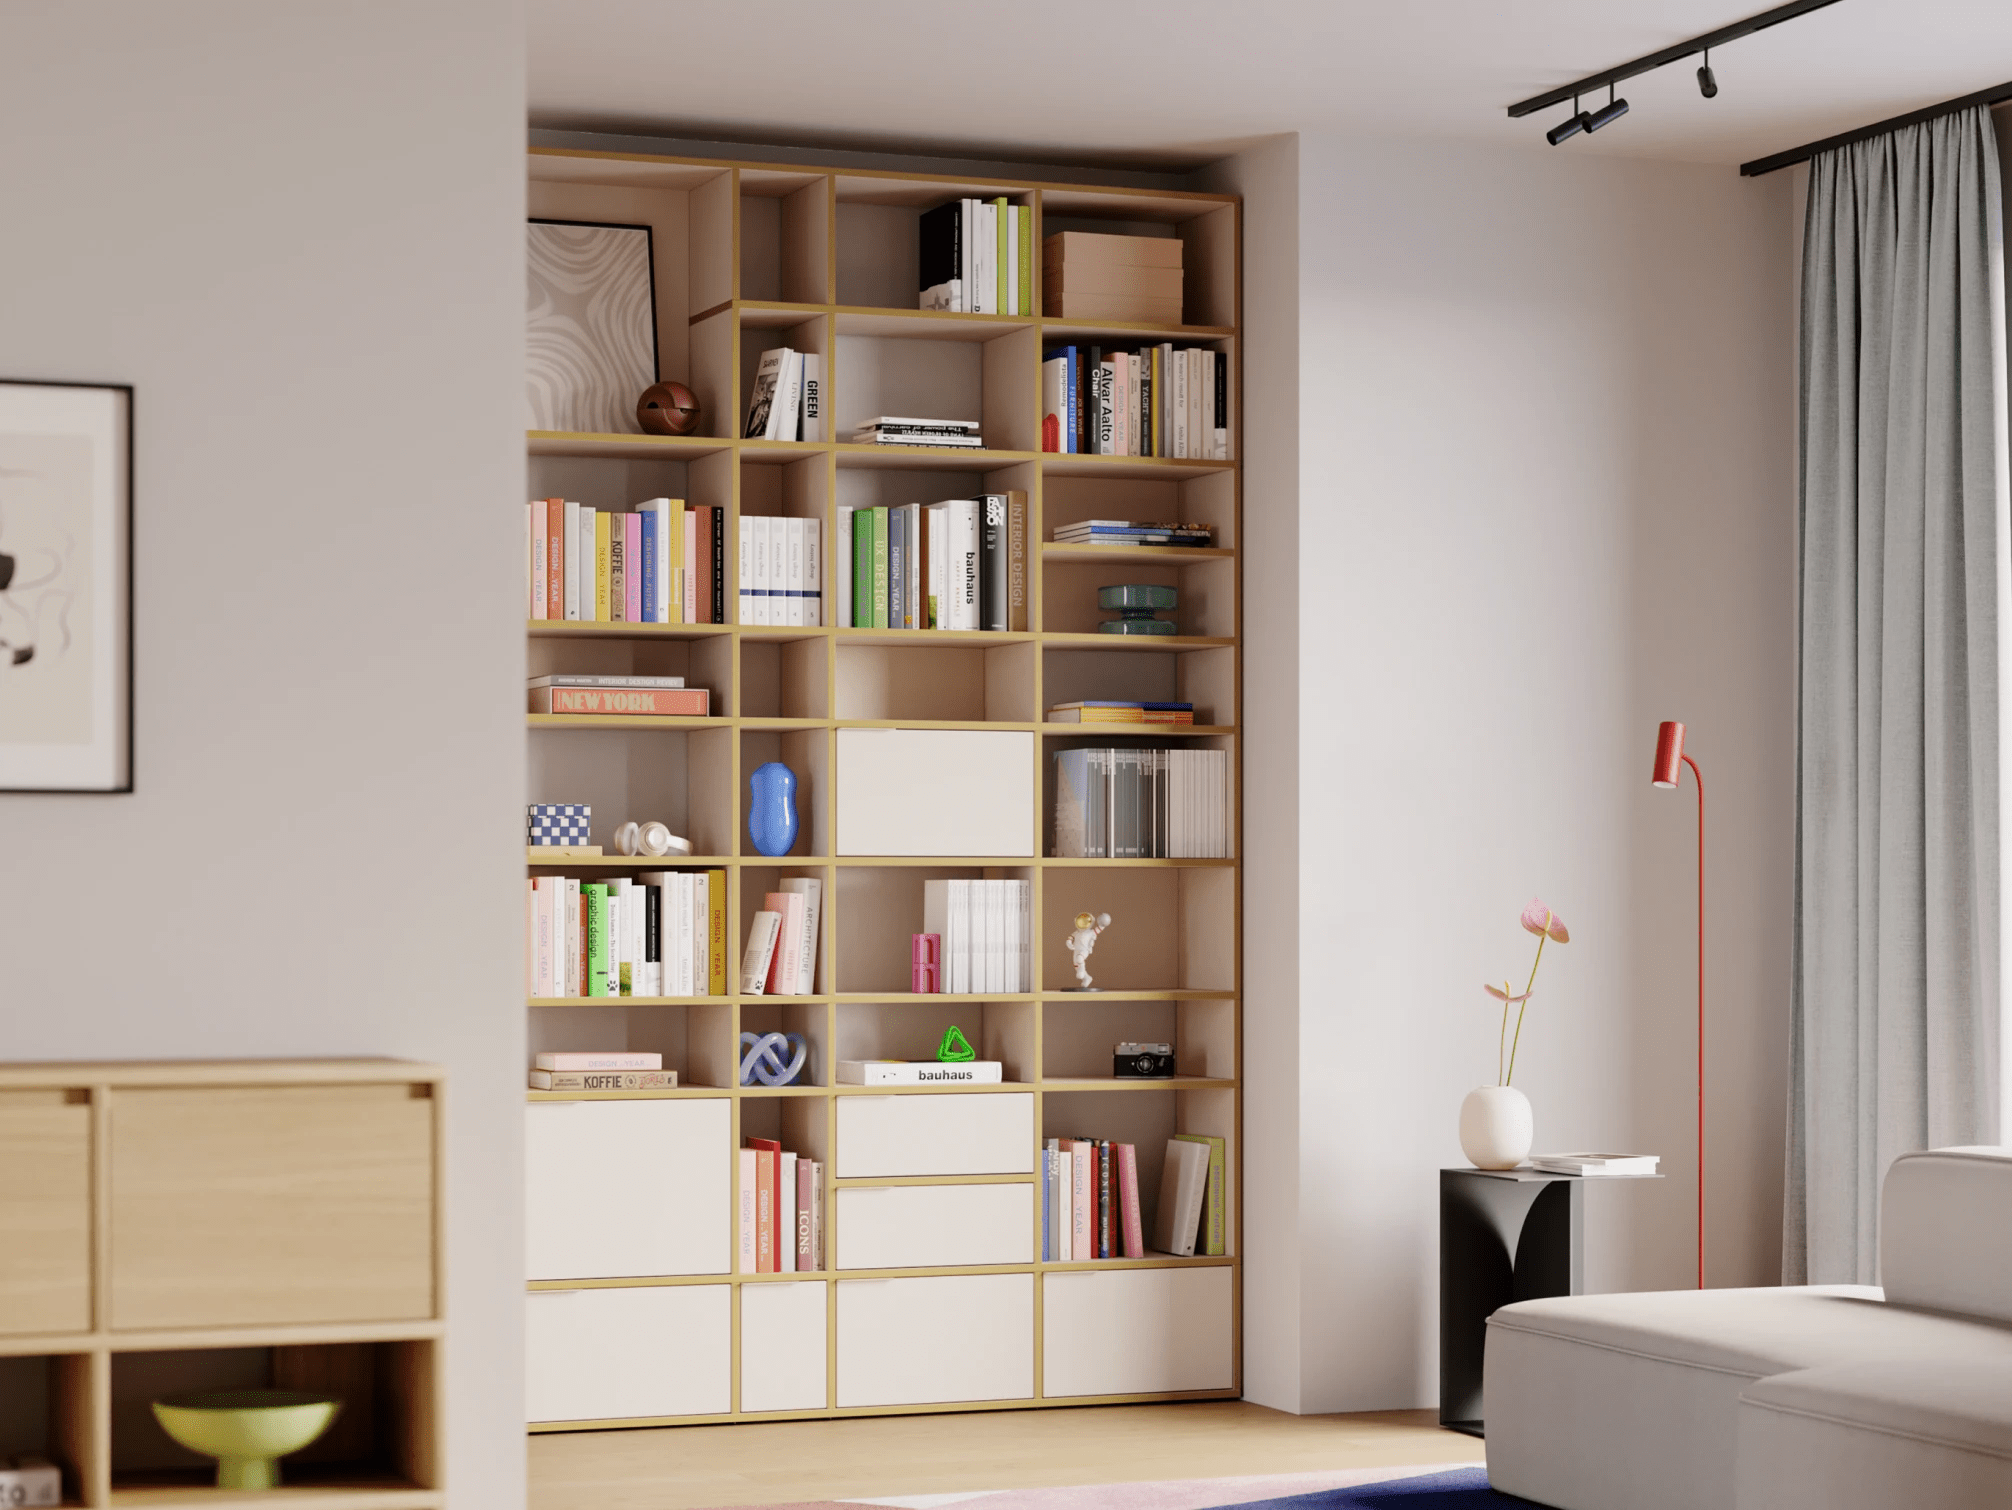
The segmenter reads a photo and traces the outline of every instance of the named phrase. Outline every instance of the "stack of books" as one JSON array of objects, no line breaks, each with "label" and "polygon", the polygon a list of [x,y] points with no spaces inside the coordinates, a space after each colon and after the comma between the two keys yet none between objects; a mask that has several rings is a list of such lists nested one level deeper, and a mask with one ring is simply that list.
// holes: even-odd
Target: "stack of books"
[{"label": "stack of books", "polygon": [[861,628],[933,629],[959,631],[1024,631],[1028,626],[1028,495],[1013,491],[931,504],[839,508],[834,577],[837,591],[836,623]]},{"label": "stack of books", "polygon": [[681,676],[584,675],[566,673],[530,678],[527,684],[529,711],[534,713],[639,716],[709,716],[709,688],[687,689]]},{"label": "stack of books", "polygon": [[1059,544],[1109,546],[1147,546],[1208,547],[1212,542],[1212,528],[1203,524],[1149,522],[1102,519],[1090,519],[1057,526],[1053,532],[1053,541]]},{"label": "stack of books", "polygon": [[1104,701],[1092,700],[1059,704],[1049,707],[1046,721],[1062,723],[1192,726],[1194,722],[1193,704],[1185,702]]},{"label": "stack of books", "polygon": [[990,200],[964,199],[947,202],[924,213],[919,220],[919,308],[924,310],[1025,316],[1033,313],[1033,278],[1032,209],[998,197]]},{"label": "stack of books", "polygon": [[[1079,1262],[1147,1256],[1147,1232],[1142,1216],[1135,1145],[1096,1139],[1047,1138],[1042,1157],[1042,1257],[1044,1262]],[[1151,1241],[1152,1249],[1177,1256],[1222,1255],[1226,1250],[1226,1143],[1222,1137],[1180,1133],[1167,1142]]]},{"label": "stack of books", "polygon": [[677,1071],[663,1069],[661,1053],[612,1050],[539,1053],[528,1076],[530,1089],[582,1093],[674,1089],[678,1082]]},{"label": "stack of books", "polygon": [[982,1060],[954,1061],[925,1060],[921,1061],[868,1060],[864,1061],[841,1061],[838,1066],[837,1083],[863,1085],[962,1085],[1003,1083],[1003,1062]]},{"label": "stack of books", "polygon": [[978,422],[882,416],[864,421],[856,427],[852,438],[855,444],[939,447],[982,448],[983,442]]},{"label": "stack of books", "polygon": [[817,1272],[824,1245],[823,1165],[783,1149],[778,1141],[749,1137],[739,1152],[739,1176],[737,1238],[737,1273]]},{"label": "stack of books", "polygon": [[822,549],[821,520],[744,515],[739,519],[738,597],[742,625],[817,626],[822,622]]},{"label": "stack of books", "polygon": [[1127,351],[1072,345],[1044,350],[1042,369],[1042,451],[1093,454],[1200,460],[1229,460],[1228,365],[1226,353],[1164,344]]},{"label": "stack of books", "polygon": [[741,992],[747,995],[809,995],[814,994],[821,905],[821,881],[811,878],[787,878],[780,883],[780,890],[764,894],[762,909],[753,915],[742,963]]},{"label": "stack of books", "polygon": [[1031,887],[1028,881],[939,879],[925,881],[923,932],[936,934],[941,941],[940,990],[948,994],[1023,993],[1031,990]]},{"label": "stack of books", "polygon": [[1074,749],[1055,753],[1054,857],[1087,859],[1230,858],[1229,752],[1218,750],[1142,749]]},{"label": "stack of books", "polygon": [[585,882],[573,877],[541,876],[527,882],[527,994],[537,998],[720,996],[726,995],[726,876],[724,870],[692,871],[653,871],[641,877]]},{"label": "stack of books", "polygon": [[819,442],[824,439],[822,412],[822,357],[819,353],[797,351],[786,347],[764,351],[760,357],[743,432],[743,439]]},{"label": "stack of books", "polygon": [[718,623],[726,621],[724,511],[715,507],[687,507],[682,499],[653,498],[626,512],[592,508],[575,501],[552,498],[527,503],[525,543],[529,618],[535,621],[586,621],[652,623]]},{"label": "stack of books", "polygon": [[1175,325],[1182,323],[1184,242],[1176,236],[1151,237],[1062,231],[1043,238],[1043,310],[1046,317]]}]

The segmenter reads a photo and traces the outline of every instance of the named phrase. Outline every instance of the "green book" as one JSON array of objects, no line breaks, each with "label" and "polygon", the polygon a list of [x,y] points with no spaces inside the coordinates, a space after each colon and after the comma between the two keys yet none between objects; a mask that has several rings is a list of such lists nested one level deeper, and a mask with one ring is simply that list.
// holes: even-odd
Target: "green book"
[{"label": "green book", "polygon": [[607,887],[605,883],[584,883],[580,889],[586,902],[587,968],[583,989],[583,995],[597,997],[610,994],[607,987],[608,944],[607,921]]},{"label": "green book", "polygon": [[852,519],[853,533],[852,564],[853,577],[852,610],[852,626],[873,628],[873,510],[865,508],[855,509]]},{"label": "green book", "polygon": [[1194,1134],[1175,1134],[1175,1140],[1206,1144],[1209,1149],[1208,1177],[1199,1251],[1209,1256],[1219,1256],[1225,1253],[1226,1218],[1225,1209],[1226,1143],[1223,1137]]},{"label": "green book", "polygon": [[1009,309],[1009,280],[1012,275],[1012,217],[1008,200],[1002,196],[994,200],[996,227],[996,311],[1004,315]]},{"label": "green book", "polygon": [[871,598],[874,628],[889,628],[889,507],[884,505],[874,507],[871,511],[873,533]]}]

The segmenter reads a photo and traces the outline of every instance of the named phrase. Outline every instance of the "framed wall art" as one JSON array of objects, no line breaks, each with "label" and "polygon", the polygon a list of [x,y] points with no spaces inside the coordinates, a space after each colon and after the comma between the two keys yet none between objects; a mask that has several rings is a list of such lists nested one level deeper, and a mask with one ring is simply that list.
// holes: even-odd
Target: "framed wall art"
[{"label": "framed wall art", "polygon": [[113,793],[133,790],[132,641],[132,389],[128,386],[0,380],[0,791]]},{"label": "framed wall art", "polygon": [[638,433],[637,405],[640,395],[659,380],[651,231],[648,226],[533,220],[528,223],[527,429],[578,433]]}]

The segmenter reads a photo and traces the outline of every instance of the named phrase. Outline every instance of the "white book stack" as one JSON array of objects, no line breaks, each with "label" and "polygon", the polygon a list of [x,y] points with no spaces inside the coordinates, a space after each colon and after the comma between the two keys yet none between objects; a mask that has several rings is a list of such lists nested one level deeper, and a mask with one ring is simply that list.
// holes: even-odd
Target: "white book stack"
[{"label": "white book stack", "polygon": [[925,881],[924,931],[940,937],[941,991],[952,994],[1018,994],[1031,990],[1031,887],[1030,882],[946,879]]},{"label": "white book stack", "polygon": [[739,623],[746,625],[818,627],[822,622],[822,537],[820,520],[746,515],[741,516],[738,567]]},{"label": "white book stack", "polygon": [[1229,858],[1231,853],[1229,755],[1223,750],[1075,749],[1055,753],[1057,777],[1053,845],[1057,858],[1126,859],[1157,858]]}]

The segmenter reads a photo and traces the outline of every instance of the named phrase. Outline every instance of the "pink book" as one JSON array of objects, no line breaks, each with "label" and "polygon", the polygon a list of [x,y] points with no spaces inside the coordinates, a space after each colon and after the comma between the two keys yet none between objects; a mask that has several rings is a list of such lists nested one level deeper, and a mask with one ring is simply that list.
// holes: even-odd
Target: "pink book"
[{"label": "pink book", "polygon": [[642,617],[642,569],[641,514],[632,511],[617,515],[622,524],[624,547],[624,619],[631,623],[640,622]]},{"label": "pink book", "polygon": [[536,1055],[534,1068],[550,1071],[594,1071],[625,1072],[663,1069],[661,1052],[623,1051],[591,1051],[587,1052],[544,1052]]},{"label": "pink book", "polygon": [[814,1272],[818,1268],[812,1245],[812,1203],[817,1165],[811,1161],[798,1159],[795,1169],[797,1185],[795,1210],[796,1232],[795,1237],[796,1269],[801,1272]]},{"label": "pink book", "polygon": [[757,1153],[754,1148],[742,1148],[738,1153],[737,1232],[737,1272],[748,1275],[757,1272],[756,1237]]},{"label": "pink book", "polygon": [[1135,1145],[1121,1143],[1118,1147],[1119,1194],[1122,1223],[1122,1256],[1126,1258],[1144,1258],[1144,1249],[1139,1196]]},{"label": "pink book", "polygon": [[804,925],[804,898],[800,892],[765,893],[762,909],[777,913],[781,919],[777,942],[774,950],[765,994],[774,995],[796,994],[802,958],[802,936]]},{"label": "pink book", "polygon": [[682,559],[683,592],[680,600],[683,606],[683,621],[689,623],[703,622],[704,616],[699,610],[697,593],[698,517],[695,510],[687,508],[683,512],[684,544]]}]

